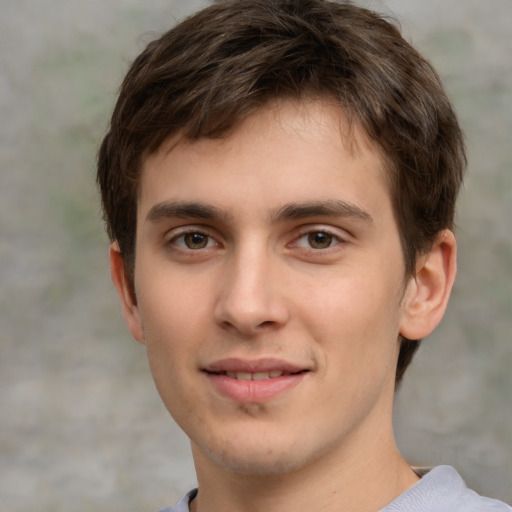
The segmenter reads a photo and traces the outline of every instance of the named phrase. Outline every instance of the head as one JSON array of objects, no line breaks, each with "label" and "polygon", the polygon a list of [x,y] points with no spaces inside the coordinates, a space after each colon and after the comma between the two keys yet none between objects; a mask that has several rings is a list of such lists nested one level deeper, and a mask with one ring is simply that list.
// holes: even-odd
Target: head
[{"label": "head", "polygon": [[[221,139],[229,135],[250,115],[278,100],[324,99],[340,106],[349,126],[358,126],[379,149],[382,156],[404,259],[404,281],[415,273],[418,258],[427,252],[440,231],[453,228],[455,203],[465,167],[464,146],[461,131],[452,107],[432,66],[402,38],[397,27],[384,17],[346,2],[314,0],[226,0],[217,2],[186,20],[148,45],[131,66],[122,85],[109,130],[100,148],[98,163],[98,176],[109,237],[118,243],[124,262],[127,280],[133,289],[137,211],[140,181],[145,161],[174,136],[182,140]],[[399,382],[418,345],[418,341],[402,338],[396,378]]]}]

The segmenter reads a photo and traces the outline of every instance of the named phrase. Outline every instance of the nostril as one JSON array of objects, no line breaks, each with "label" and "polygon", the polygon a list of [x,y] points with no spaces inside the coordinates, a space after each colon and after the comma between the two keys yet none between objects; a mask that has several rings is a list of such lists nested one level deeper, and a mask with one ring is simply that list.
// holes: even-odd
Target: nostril
[{"label": "nostril", "polygon": [[240,289],[232,291],[228,289],[220,296],[216,305],[214,314],[217,324],[226,330],[235,330],[244,335],[248,336],[252,336],[263,331],[277,328],[286,324],[288,319],[289,312],[287,306],[278,298],[261,294],[256,291],[253,293],[245,292],[241,295]]}]

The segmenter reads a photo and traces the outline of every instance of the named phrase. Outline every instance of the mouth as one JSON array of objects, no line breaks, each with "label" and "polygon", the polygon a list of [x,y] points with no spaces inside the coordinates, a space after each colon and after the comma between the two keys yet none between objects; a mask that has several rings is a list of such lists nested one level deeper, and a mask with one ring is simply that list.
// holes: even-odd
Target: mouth
[{"label": "mouth", "polygon": [[224,375],[229,378],[242,381],[248,381],[250,380],[259,381],[278,378],[283,376],[287,376],[296,375],[306,372],[310,370],[302,370],[295,372],[287,372],[280,370],[273,370],[271,371],[250,372],[242,371],[235,371],[213,372],[205,372],[215,375]]},{"label": "mouth", "polygon": [[211,364],[203,369],[214,390],[225,398],[239,402],[252,403],[265,402],[274,398],[293,388],[302,382],[305,375],[312,371],[308,368],[302,368],[294,364],[274,359],[263,359],[250,361],[237,359],[225,359]]}]

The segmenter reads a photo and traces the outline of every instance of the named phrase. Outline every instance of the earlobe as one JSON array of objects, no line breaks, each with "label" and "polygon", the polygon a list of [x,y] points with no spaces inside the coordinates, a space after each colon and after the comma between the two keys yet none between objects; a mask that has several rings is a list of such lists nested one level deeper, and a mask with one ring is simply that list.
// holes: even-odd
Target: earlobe
[{"label": "earlobe", "polygon": [[110,245],[110,264],[111,278],[121,300],[123,315],[130,331],[134,339],[140,343],[144,343],[144,335],[139,310],[134,297],[134,293],[126,277],[124,261],[123,256],[116,241]]},{"label": "earlobe", "polygon": [[400,326],[400,333],[404,338],[416,340],[424,338],[432,332],[442,319],[446,309],[456,273],[456,242],[454,234],[449,230],[444,230],[438,234],[429,252],[419,257],[415,276],[410,277],[402,304],[402,316]]}]

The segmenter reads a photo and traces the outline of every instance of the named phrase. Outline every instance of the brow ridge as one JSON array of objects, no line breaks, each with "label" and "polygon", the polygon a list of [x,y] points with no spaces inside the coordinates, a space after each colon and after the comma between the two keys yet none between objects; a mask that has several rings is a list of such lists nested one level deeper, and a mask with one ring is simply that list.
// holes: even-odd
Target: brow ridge
[{"label": "brow ridge", "polygon": [[367,211],[356,205],[342,200],[334,199],[317,201],[310,201],[302,203],[290,203],[283,206],[276,210],[272,215],[272,220],[275,222],[319,216],[355,218],[369,224],[373,224],[373,219]]},{"label": "brow ridge", "polygon": [[193,218],[209,220],[225,219],[226,213],[221,209],[206,203],[191,201],[163,201],[152,206],[145,219],[150,222],[156,222],[162,219],[169,218]]},{"label": "brow ridge", "polygon": [[[373,224],[373,219],[367,211],[352,203],[336,199],[289,203],[280,207],[271,213],[271,221],[276,223],[288,220],[302,219],[319,216],[355,218],[369,224]],[[224,220],[228,218],[228,214],[222,209],[207,203],[192,201],[164,201],[154,205],[149,211],[146,217],[147,222],[155,222],[167,218],[187,218],[209,220]]]}]

